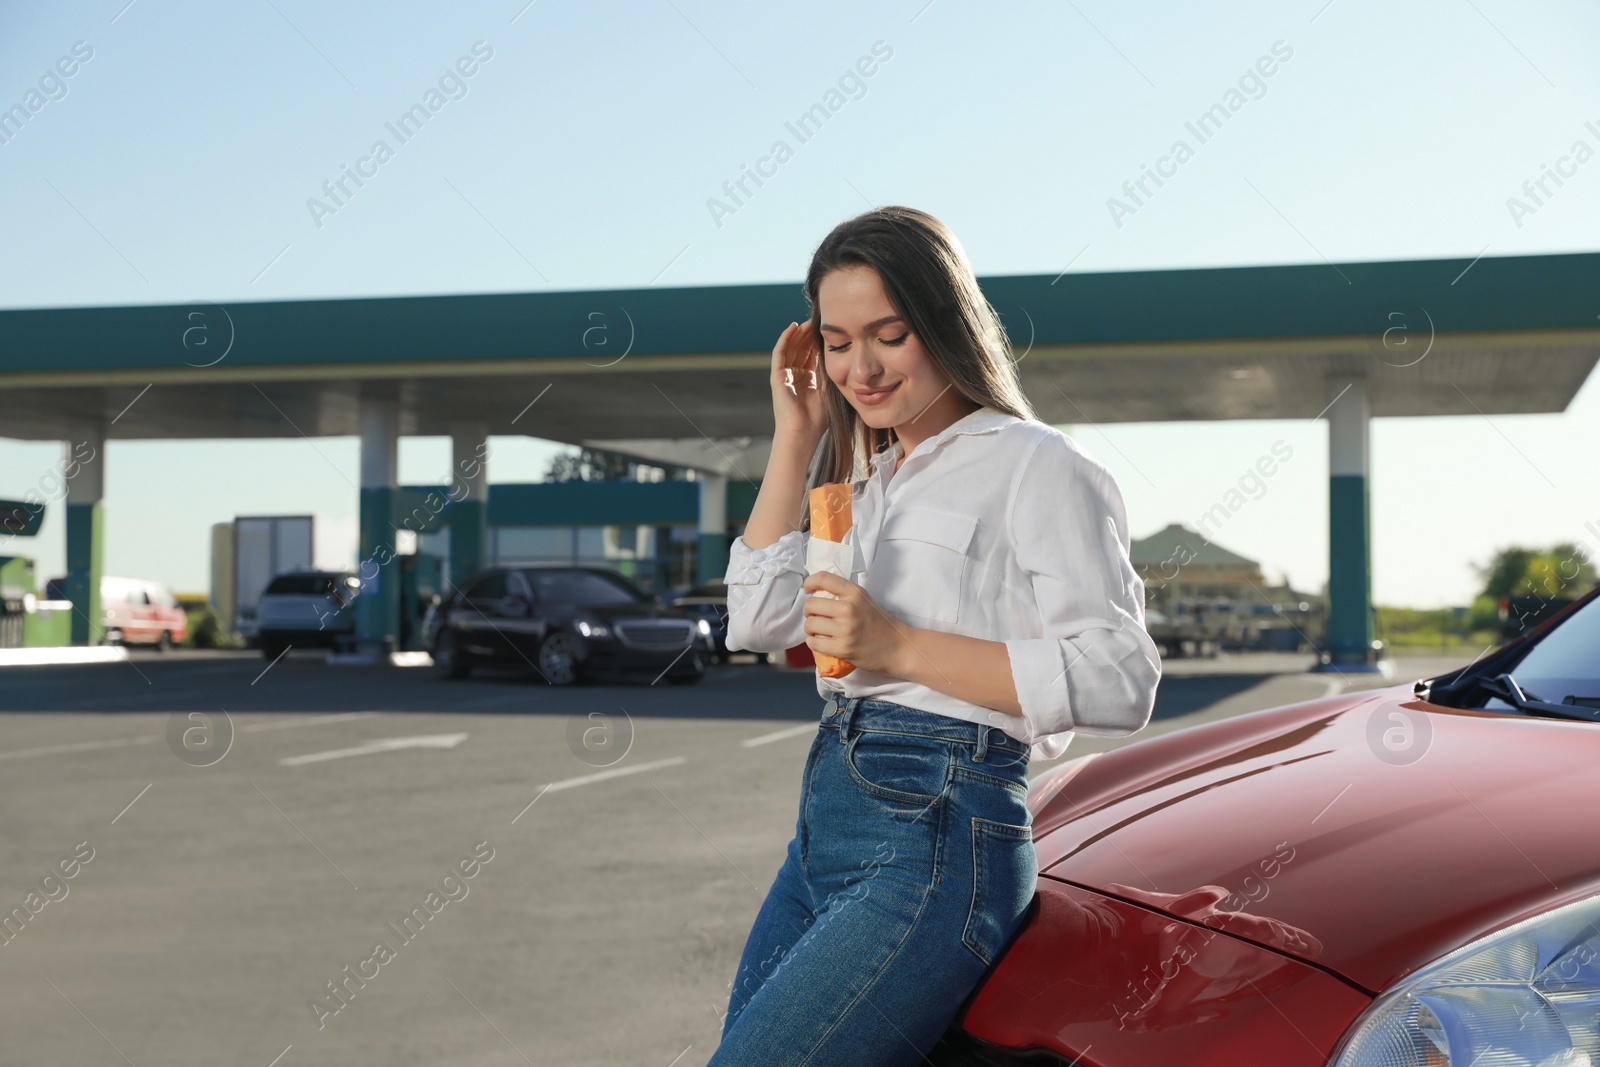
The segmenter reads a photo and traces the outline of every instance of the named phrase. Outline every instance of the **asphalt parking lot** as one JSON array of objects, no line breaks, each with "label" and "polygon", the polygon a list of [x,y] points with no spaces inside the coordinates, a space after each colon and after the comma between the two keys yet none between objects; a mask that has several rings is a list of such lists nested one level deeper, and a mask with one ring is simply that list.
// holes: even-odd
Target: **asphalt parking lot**
[{"label": "asphalt parking lot", "polygon": [[[6,668],[0,676],[0,914],[22,907],[28,919],[0,934],[0,1064],[308,1064],[703,1065],[713,1050],[739,949],[793,828],[801,768],[820,705],[812,674],[735,663],[694,686],[596,685],[557,690],[515,673],[446,683],[424,669],[334,667],[293,654],[272,668],[250,654],[172,653],[91,666]],[[1466,659],[1399,660],[1393,678],[1307,674],[1308,656],[1255,655],[1168,664],[1153,725],[1136,739],[1247,711],[1441,673]],[[1078,737],[1065,758],[1130,742]]]}]

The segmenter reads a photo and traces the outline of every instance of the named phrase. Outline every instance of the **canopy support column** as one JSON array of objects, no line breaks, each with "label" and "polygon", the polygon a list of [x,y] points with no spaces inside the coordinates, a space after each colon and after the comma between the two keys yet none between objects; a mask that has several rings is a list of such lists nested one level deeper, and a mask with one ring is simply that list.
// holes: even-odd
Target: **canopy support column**
[{"label": "canopy support column", "polygon": [[1370,396],[1366,376],[1332,376],[1328,377],[1330,405],[1326,413],[1329,431],[1329,568],[1326,648],[1331,661],[1325,669],[1343,671],[1376,671],[1371,596],[1371,553],[1369,476]]},{"label": "canopy support column", "polygon": [[699,530],[696,584],[721,580],[727,571],[729,552],[727,532],[727,497],[728,479],[725,475],[699,472]]},{"label": "canopy support column", "polygon": [[69,440],[65,441],[59,474],[66,484],[66,597],[73,605],[71,624],[71,643],[82,646],[102,644],[104,635],[100,585],[103,571],[105,428],[102,423],[84,423],[71,426]]},{"label": "canopy support column", "polygon": [[362,584],[357,603],[357,644],[363,656],[385,660],[396,648],[400,574],[395,555],[393,514],[398,462],[398,427],[397,404],[393,399],[365,396],[360,399],[359,576]]},{"label": "canopy support column", "polygon": [[463,423],[452,426],[452,471],[449,516],[450,540],[449,580],[452,588],[461,587],[474,572],[488,565],[488,537],[487,514],[489,449],[487,429],[484,423]]}]

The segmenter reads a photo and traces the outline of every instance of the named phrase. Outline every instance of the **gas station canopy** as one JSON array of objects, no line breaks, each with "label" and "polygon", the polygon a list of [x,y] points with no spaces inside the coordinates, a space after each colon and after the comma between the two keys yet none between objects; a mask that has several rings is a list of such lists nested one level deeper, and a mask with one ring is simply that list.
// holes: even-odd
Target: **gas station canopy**
[{"label": "gas station canopy", "polygon": [[[769,352],[782,327],[808,312],[798,283],[693,288],[373,298],[0,311],[0,434],[17,439],[65,439],[78,422],[100,423],[112,439],[240,438],[358,434],[362,397],[393,400],[402,435],[443,435],[463,421],[483,423],[492,434],[524,433],[561,442],[679,442],[707,453],[699,465],[715,470],[721,456],[703,440],[754,437],[770,432]],[[1373,417],[1561,412],[1594,367],[1600,347],[1596,302],[1600,254],[992,277],[981,284],[1007,326],[1026,390],[1045,422],[1063,423],[1315,417],[1327,405],[1329,377],[1365,374]]]}]

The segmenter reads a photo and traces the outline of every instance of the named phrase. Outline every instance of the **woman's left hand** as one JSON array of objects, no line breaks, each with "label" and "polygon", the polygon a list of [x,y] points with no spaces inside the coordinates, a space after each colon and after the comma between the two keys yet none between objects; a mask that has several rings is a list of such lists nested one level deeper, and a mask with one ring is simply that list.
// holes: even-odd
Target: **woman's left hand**
[{"label": "woman's left hand", "polygon": [[806,577],[803,588],[806,593],[829,592],[838,599],[809,595],[804,606],[806,642],[813,652],[835,656],[865,670],[893,674],[893,667],[906,646],[905,625],[886,611],[860,586],[840,576],[826,572],[817,572]]}]

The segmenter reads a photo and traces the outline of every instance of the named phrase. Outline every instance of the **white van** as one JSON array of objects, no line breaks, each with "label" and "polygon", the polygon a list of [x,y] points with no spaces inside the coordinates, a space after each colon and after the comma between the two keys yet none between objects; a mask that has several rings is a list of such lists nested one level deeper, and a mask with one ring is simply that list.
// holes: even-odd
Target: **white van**
[{"label": "white van", "polygon": [[112,576],[101,576],[100,589],[103,639],[106,644],[151,645],[164,652],[187,637],[187,616],[166,586],[158,582]]}]

